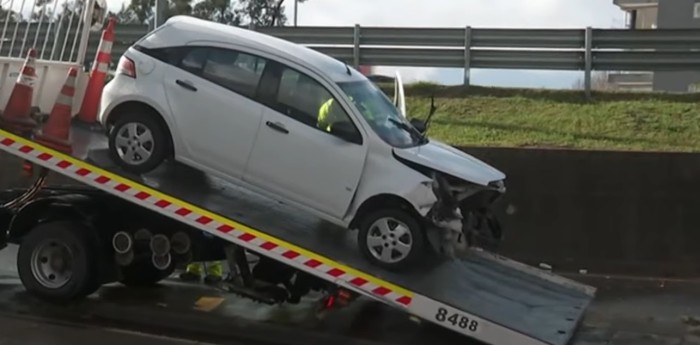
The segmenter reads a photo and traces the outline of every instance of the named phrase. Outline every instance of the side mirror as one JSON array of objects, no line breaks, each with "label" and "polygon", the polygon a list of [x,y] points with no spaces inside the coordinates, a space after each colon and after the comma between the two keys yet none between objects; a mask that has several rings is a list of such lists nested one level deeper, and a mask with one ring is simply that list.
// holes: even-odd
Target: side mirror
[{"label": "side mirror", "polygon": [[426,130],[424,121],[420,121],[422,120],[416,118],[412,118],[410,121],[410,122],[420,133],[424,133],[425,131]]},{"label": "side mirror", "polygon": [[330,133],[342,139],[352,143],[358,144],[362,144],[362,139],[359,133],[353,125],[349,122],[336,122],[331,125]]}]

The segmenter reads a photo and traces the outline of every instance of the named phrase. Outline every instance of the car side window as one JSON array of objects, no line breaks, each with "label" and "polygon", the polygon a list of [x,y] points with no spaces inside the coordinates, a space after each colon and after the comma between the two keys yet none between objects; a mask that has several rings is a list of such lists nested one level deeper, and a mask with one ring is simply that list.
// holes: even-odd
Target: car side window
[{"label": "car side window", "polygon": [[207,48],[195,48],[188,51],[185,55],[180,62],[180,67],[188,71],[189,72],[198,74],[202,69],[204,65],[207,56],[208,50]]},{"label": "car side window", "polygon": [[276,103],[277,110],[305,124],[323,131],[329,132],[333,125],[342,122],[346,123],[357,132],[358,132],[347,113],[343,109],[328,90],[319,83],[310,77],[291,68],[283,67],[280,78],[280,82],[277,94]]},{"label": "car side window", "polygon": [[245,96],[253,97],[263,72],[266,63],[265,59],[245,53],[227,49],[215,48],[210,48],[205,61],[201,74],[205,78],[220,85]]}]

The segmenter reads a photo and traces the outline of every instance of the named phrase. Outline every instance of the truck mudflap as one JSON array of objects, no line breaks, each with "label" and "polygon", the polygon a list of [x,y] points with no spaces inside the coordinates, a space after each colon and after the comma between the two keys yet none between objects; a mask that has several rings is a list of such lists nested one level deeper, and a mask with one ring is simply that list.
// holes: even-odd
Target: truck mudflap
[{"label": "truck mudflap", "polygon": [[256,195],[208,176],[205,183],[188,184],[189,170],[165,166],[153,173],[142,177],[124,174],[107,159],[106,139],[103,135],[74,127],[72,133],[74,146],[72,155],[66,155],[0,129],[0,149],[16,156],[194,227],[251,251],[391,306],[456,332],[489,344],[566,344],[570,340],[595,292],[592,288],[498,256],[473,250],[455,260],[427,260],[415,269],[415,273],[392,273],[373,266],[357,254],[352,233],[323,226],[320,220],[301,213],[292,207]]}]

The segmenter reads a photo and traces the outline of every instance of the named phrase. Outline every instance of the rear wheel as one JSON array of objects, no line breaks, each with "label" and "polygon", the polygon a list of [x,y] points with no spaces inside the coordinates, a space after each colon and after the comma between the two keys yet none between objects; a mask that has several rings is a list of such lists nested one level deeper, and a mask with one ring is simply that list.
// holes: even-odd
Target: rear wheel
[{"label": "rear wheel", "polygon": [[394,208],[368,213],[360,223],[358,238],[358,242],[361,252],[375,265],[391,270],[403,270],[408,268],[419,260],[425,252],[425,243],[421,224],[409,213],[403,209]]},{"label": "rear wheel", "polygon": [[109,151],[111,159],[124,170],[136,174],[146,173],[158,167],[167,157],[171,147],[167,129],[152,115],[148,113],[128,113],[121,116],[116,120],[109,133]]},{"label": "rear wheel", "polygon": [[33,229],[23,238],[18,251],[17,262],[19,276],[26,289],[31,293],[41,298],[59,302],[72,300],[85,297],[95,291],[100,286],[97,282],[93,247],[96,247],[83,224],[67,221],[56,221],[40,224]]}]

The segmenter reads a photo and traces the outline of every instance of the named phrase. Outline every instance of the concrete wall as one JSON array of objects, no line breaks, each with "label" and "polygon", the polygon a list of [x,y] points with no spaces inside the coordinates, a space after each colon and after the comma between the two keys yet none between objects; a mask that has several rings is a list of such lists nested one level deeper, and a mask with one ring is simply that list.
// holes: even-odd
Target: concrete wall
[{"label": "concrete wall", "polygon": [[700,155],[689,154],[633,153],[555,150],[474,148],[465,150],[503,170],[508,176],[508,192],[500,211],[506,233],[502,249],[503,253],[531,264],[548,263],[556,270],[575,271],[586,268],[590,273],[700,275]]},{"label": "concrete wall", "polygon": [[[693,15],[695,3],[699,0],[659,0],[658,23],[658,28],[662,29],[685,28],[700,28],[700,18],[694,18]],[[676,92],[688,92],[690,84],[700,83],[700,71],[686,71],[684,72],[656,72],[653,86],[654,90]]]},{"label": "concrete wall", "polygon": [[[468,152],[503,170],[507,175],[508,192],[499,209],[507,233],[501,249],[504,254],[534,265],[544,262],[553,266],[556,271],[577,271],[585,268],[591,273],[658,275],[700,275],[700,155],[687,154],[634,153],[558,150],[479,148],[462,148]],[[30,180],[20,175],[20,162],[0,152],[0,189],[28,184]],[[53,178],[63,183],[71,180]]]}]

